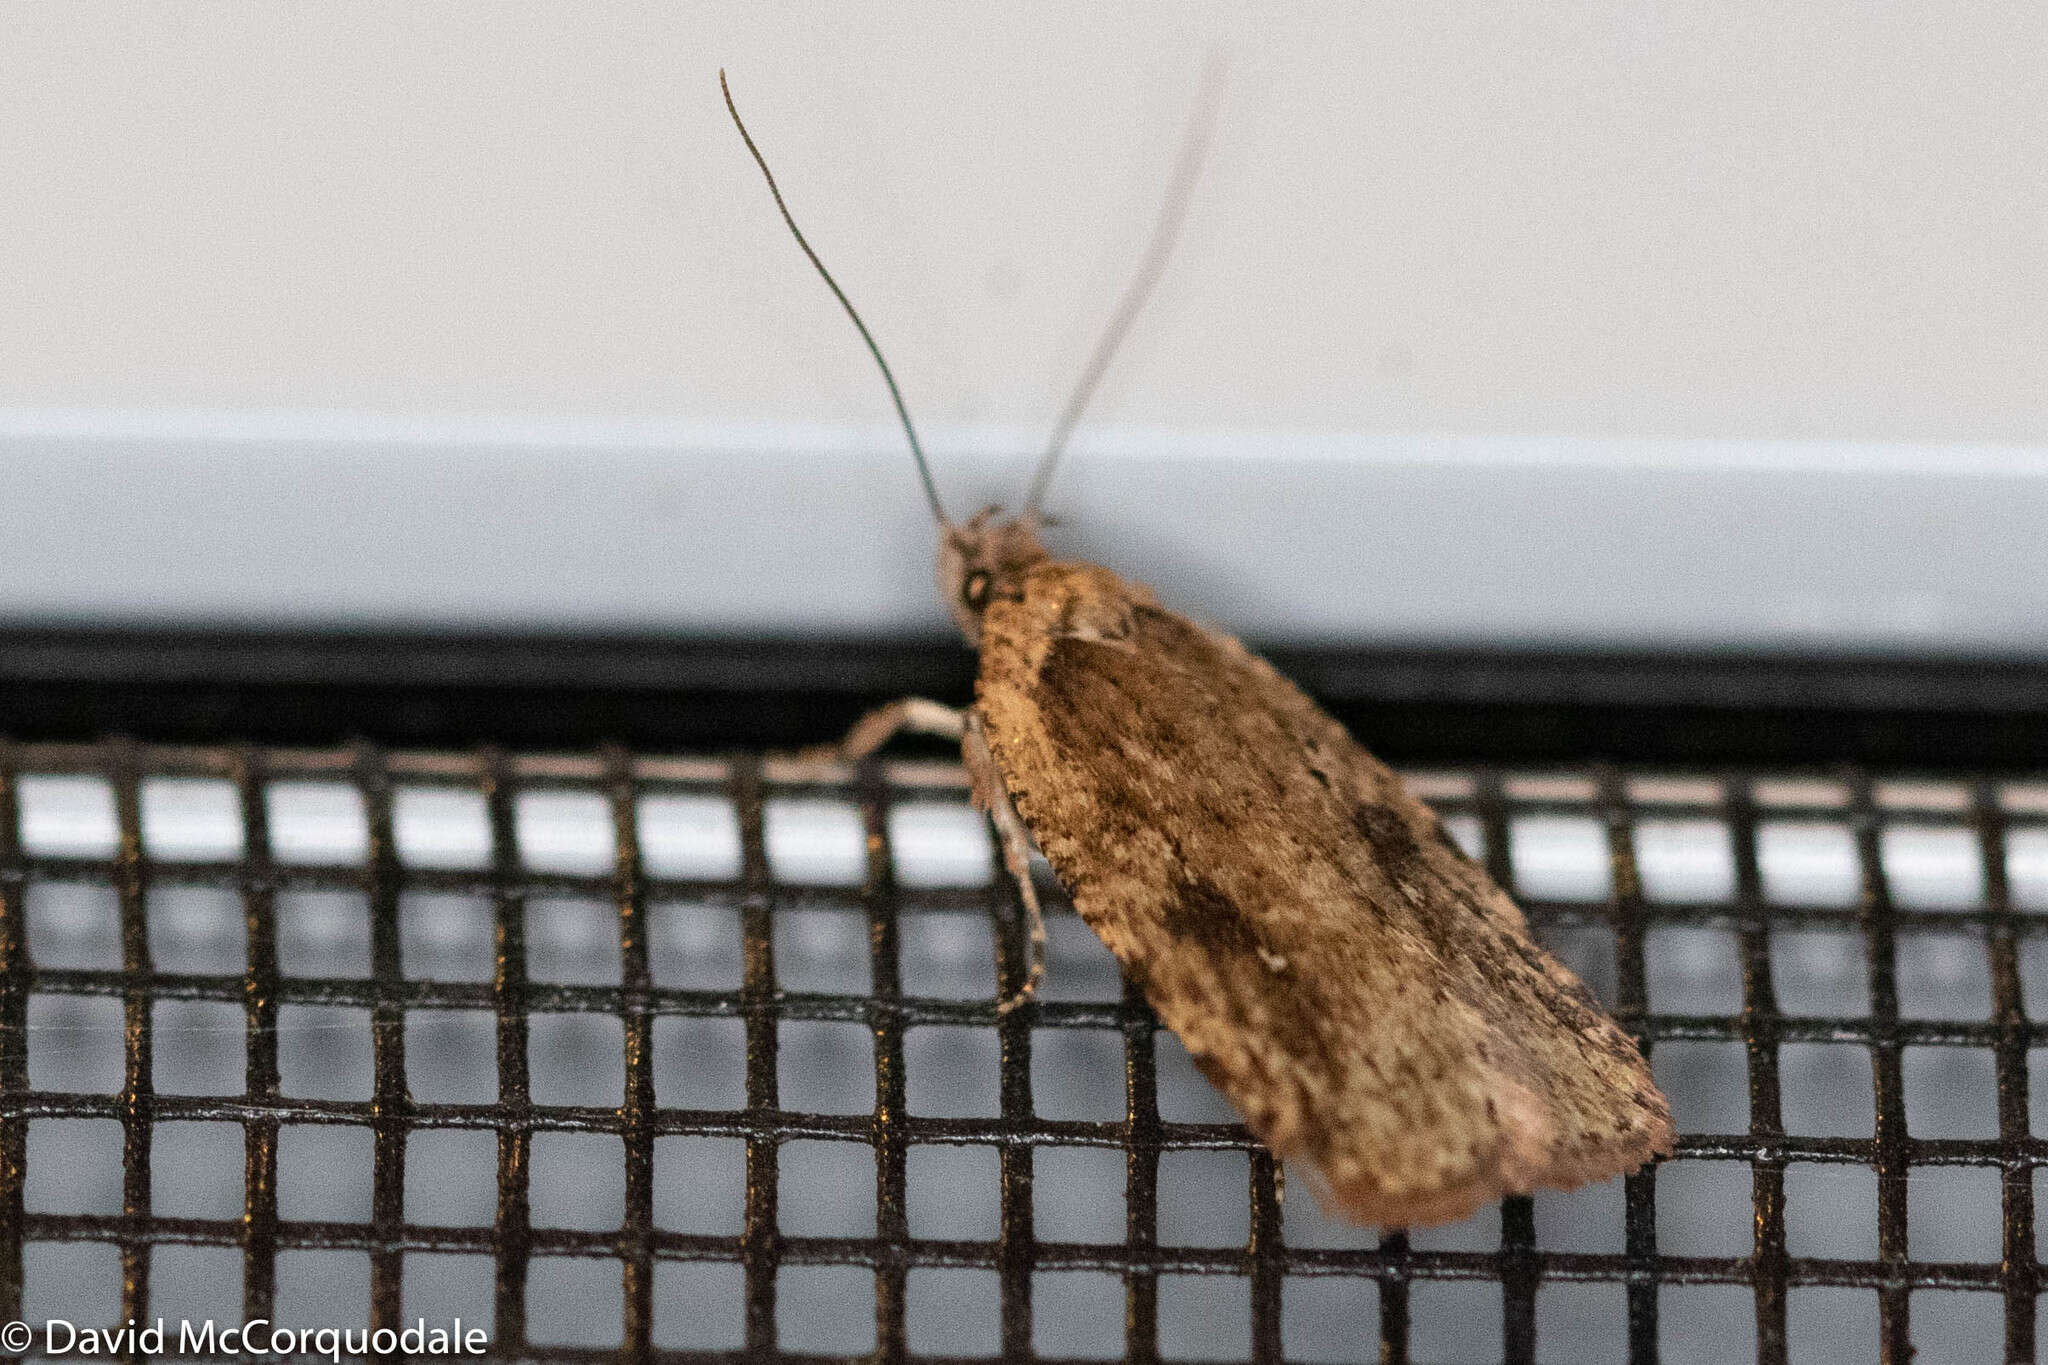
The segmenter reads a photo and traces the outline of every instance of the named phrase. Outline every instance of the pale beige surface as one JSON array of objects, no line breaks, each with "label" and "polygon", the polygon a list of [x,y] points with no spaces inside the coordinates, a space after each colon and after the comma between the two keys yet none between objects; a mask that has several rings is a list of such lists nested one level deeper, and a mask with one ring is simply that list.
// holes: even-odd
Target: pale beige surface
[{"label": "pale beige surface", "polygon": [[0,8],[0,407],[267,408],[677,416],[700,422],[873,424],[887,413],[864,358],[780,231],[715,98],[721,62],[819,242],[868,311],[928,421],[1046,424],[1137,248],[1208,50],[1232,59],[1222,130],[1181,258],[1104,393],[1097,429],[1536,432],[2030,442],[2047,435],[2048,16],[2020,5],[1565,6],[1137,5],[370,4],[133,6],[65,0]]}]

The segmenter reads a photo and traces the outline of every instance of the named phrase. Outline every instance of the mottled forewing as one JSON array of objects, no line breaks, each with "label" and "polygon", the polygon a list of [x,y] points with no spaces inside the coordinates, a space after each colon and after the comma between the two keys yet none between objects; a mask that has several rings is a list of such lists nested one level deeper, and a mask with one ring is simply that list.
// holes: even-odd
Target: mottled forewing
[{"label": "mottled forewing", "polygon": [[1308,1163],[1323,1195],[1354,1220],[1391,1226],[1456,1218],[1503,1193],[1603,1178],[1670,1149],[1669,1112],[1636,1048],[1570,973],[1531,942],[1515,905],[1450,839],[1433,813],[1305,696],[1235,641],[1155,606],[1148,593],[1092,565],[1044,564],[1029,575],[1022,600],[993,603],[983,621],[978,701],[997,767],[1018,812],[1087,920],[1202,1067],[1276,1153]]}]

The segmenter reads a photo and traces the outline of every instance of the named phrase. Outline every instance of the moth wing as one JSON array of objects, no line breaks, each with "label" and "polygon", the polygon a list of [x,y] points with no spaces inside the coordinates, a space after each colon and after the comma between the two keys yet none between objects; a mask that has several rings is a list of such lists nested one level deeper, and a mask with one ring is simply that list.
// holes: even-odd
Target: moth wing
[{"label": "moth wing", "polygon": [[1236,641],[1158,607],[1147,592],[1094,565],[1050,563],[1031,571],[1021,600],[992,603],[983,618],[977,705],[1009,797],[1086,920],[1258,1136],[1280,1156],[1309,1166],[1323,1200],[1358,1222],[1392,1227],[1454,1220],[1507,1193],[1600,1180],[1672,1150],[1670,1112],[1637,1048],[1573,974],[1535,945],[1510,898],[1449,838],[1437,817],[1314,703]]}]

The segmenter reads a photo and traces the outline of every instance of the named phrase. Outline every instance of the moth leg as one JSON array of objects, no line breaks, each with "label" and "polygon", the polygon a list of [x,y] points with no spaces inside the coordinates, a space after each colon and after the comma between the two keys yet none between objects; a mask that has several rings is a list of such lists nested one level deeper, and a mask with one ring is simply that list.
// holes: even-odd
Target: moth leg
[{"label": "moth leg", "polygon": [[873,710],[859,720],[838,744],[818,746],[803,753],[805,758],[857,762],[873,753],[899,734],[908,733],[962,741],[967,729],[966,712],[928,699],[912,697],[900,699]]},{"label": "moth leg", "polygon": [[996,828],[1006,869],[1017,885],[1025,911],[1029,942],[1029,963],[1026,983],[1014,994],[998,1002],[997,1014],[1006,1014],[1032,998],[1045,970],[1046,933],[1042,913],[1030,875],[1028,834],[1010,801],[990,750],[980,715],[971,709],[965,713],[965,734],[962,745],[963,761],[971,778],[974,803],[988,813]]}]

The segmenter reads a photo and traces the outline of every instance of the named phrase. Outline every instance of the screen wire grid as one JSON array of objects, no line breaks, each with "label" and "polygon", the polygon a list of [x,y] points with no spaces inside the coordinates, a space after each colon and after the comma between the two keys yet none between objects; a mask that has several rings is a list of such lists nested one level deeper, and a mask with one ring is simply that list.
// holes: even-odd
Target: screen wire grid
[{"label": "screen wire grid", "polygon": [[107,1324],[165,1316],[392,1327],[459,1316],[488,1330],[493,1358],[658,1360],[768,1358],[1733,1361],[2034,1360],[2041,1270],[2034,1205],[2041,1167],[2048,968],[2048,785],[1986,777],[1446,769],[1412,776],[1455,834],[1518,896],[1540,934],[1645,1041],[1682,1131],[1675,1159],[1589,1191],[1510,1199],[1461,1225],[1382,1237],[1330,1223],[1245,1133],[1078,920],[1054,897],[1050,977],[1034,1005],[997,1016],[1025,967],[1020,910],[957,765],[908,761],[825,768],[774,758],[149,747],[0,744],[0,1316]]}]

